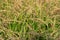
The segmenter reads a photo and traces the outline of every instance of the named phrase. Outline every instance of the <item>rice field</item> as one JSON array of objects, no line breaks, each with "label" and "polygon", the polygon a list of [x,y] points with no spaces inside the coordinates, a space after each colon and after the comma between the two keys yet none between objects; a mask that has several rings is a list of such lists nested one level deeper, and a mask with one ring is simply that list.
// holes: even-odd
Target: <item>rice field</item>
[{"label": "rice field", "polygon": [[0,40],[60,40],[60,0],[0,0]]}]

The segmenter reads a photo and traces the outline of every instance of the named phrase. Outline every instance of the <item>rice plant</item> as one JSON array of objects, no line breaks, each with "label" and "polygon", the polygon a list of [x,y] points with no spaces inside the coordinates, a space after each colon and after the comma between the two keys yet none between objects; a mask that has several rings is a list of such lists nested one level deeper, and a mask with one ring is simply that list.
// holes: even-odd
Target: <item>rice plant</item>
[{"label": "rice plant", "polygon": [[60,5],[60,0],[0,0],[0,40],[60,40],[60,6],[59,3]]}]

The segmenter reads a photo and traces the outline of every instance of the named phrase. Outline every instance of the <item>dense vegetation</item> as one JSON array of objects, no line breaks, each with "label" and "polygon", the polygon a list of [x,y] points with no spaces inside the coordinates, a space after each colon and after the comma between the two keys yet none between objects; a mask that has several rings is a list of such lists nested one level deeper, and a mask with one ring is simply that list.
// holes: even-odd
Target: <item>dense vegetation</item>
[{"label": "dense vegetation", "polygon": [[0,40],[60,40],[60,0],[0,0]]}]

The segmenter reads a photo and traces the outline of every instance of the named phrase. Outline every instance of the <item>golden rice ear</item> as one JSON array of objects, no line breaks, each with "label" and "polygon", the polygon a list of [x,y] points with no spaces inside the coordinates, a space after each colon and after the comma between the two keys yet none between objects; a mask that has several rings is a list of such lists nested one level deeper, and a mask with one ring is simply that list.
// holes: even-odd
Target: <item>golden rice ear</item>
[{"label": "golden rice ear", "polygon": [[53,10],[51,14],[52,16],[55,15],[60,15],[60,8],[57,8]]}]

